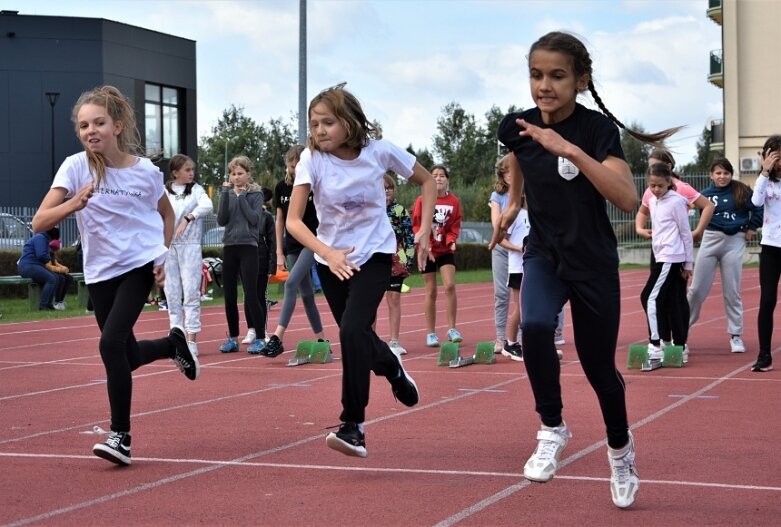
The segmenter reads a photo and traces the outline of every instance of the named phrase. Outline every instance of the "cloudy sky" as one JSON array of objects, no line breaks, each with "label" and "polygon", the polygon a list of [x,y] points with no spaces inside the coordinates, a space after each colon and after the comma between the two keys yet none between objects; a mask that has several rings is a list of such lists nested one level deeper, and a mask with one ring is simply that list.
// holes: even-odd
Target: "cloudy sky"
[{"label": "cloudy sky", "polygon": [[[526,56],[531,43],[549,30],[567,30],[581,37],[592,52],[596,88],[610,110],[625,123],[639,122],[648,132],[686,124],[671,144],[679,163],[688,163],[695,156],[695,143],[709,120],[722,117],[722,92],[707,82],[710,51],[721,47],[720,28],[705,16],[708,0],[308,0],[308,96],[344,80],[362,102],[368,116],[382,124],[385,137],[399,145],[429,148],[443,106],[454,101],[479,118],[494,104],[505,110],[510,104],[530,108]],[[230,104],[245,108],[245,114],[260,122],[296,114],[298,103],[298,0],[148,0],[87,2],[80,0],[0,0],[0,7],[25,14],[100,17],[196,40],[197,44],[198,136],[207,134]]]}]

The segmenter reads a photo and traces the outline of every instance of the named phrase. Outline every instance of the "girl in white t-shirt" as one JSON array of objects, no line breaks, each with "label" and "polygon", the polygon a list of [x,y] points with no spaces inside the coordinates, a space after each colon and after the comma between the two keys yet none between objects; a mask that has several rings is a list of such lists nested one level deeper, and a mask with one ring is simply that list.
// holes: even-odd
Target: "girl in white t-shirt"
[{"label": "girl in white t-shirt", "polygon": [[[405,406],[417,405],[419,394],[415,382],[404,369],[401,359],[371,329],[377,309],[388,286],[391,274],[391,256],[396,250],[396,237],[387,218],[383,175],[390,170],[422,187],[424,217],[433,217],[436,192],[432,176],[405,150],[380,139],[380,132],[366,117],[357,99],[340,84],[325,90],[312,99],[308,111],[310,137],[296,169],[296,176],[287,218],[287,231],[314,252],[324,293],[340,331],[343,370],[341,426],[338,431],[327,434],[326,442],[329,447],[351,456],[366,457],[364,429],[365,411],[369,397],[370,373],[387,377],[394,395]],[[418,267],[424,269],[429,251],[430,222],[424,222],[414,239],[418,247]],[[316,237],[302,221],[310,190],[313,192],[319,223]]]},{"label": "girl in white t-shirt", "polygon": [[163,187],[163,175],[148,159],[135,155],[140,149],[134,111],[128,100],[114,87],[106,86],[82,93],[72,113],[78,138],[86,150],[65,159],[32,222],[35,232],[46,231],[71,214],[75,213],[83,247],[85,279],[101,333],[99,351],[106,370],[108,394],[111,412],[111,431],[106,442],[94,444],[94,454],[119,465],[130,465],[130,416],[133,370],[158,359],[172,358],[188,379],[195,380],[201,371],[197,358],[190,352],[182,329],[174,326],[167,337],[155,340],[135,341],[133,327],[143,308],[147,293],[154,283],[162,287],[165,279],[164,264],[173,233],[174,214]]}]

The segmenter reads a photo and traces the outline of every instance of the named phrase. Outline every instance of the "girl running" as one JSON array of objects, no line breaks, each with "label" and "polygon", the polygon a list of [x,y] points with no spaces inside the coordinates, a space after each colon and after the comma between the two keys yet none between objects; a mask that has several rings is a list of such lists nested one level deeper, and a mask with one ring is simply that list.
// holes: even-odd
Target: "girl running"
[{"label": "girl running", "polygon": [[174,326],[166,338],[137,341],[132,329],[143,308],[146,296],[153,283],[163,286],[165,279],[164,264],[173,233],[174,213],[163,187],[163,175],[148,159],[135,155],[140,149],[134,110],[123,94],[111,85],[82,93],[72,112],[77,136],[86,151],[67,157],[57,173],[33,220],[33,229],[37,232],[46,231],[75,212],[83,246],[85,279],[100,332],[99,351],[106,370],[108,395],[111,413],[111,431],[106,442],[94,444],[93,454],[119,465],[131,465],[130,411],[133,382],[131,371],[161,358],[172,358],[185,376],[192,381],[199,377],[200,367],[197,357],[191,353],[182,329]]},{"label": "girl running", "polygon": [[[528,58],[531,94],[537,107],[506,116],[499,127],[498,138],[516,155],[511,163],[511,200],[491,244],[496,245],[519,212],[521,192],[525,191],[532,229],[524,257],[524,283],[522,289],[522,340],[526,368],[542,423],[537,448],[524,467],[525,478],[543,483],[554,477],[560,457],[572,434],[563,420],[559,364],[554,343],[557,314],[569,299],[576,347],[585,374],[598,397],[607,429],[612,500],[620,508],[633,504],[639,485],[636,468],[634,443],[628,428],[624,382],[614,363],[620,313],[620,297],[617,244],[605,207],[605,199],[627,212],[635,209],[638,200],[629,167],[624,158],[617,125],[624,127],[607,109],[593,86],[591,57],[583,43],[569,33],[551,32],[532,44]],[[587,109],[576,102],[577,94],[589,90],[604,114]],[[673,130],[651,135],[628,131],[640,140],[657,142],[672,134]]]},{"label": "girl running", "polygon": [[[395,397],[405,406],[414,406],[420,400],[416,383],[404,369],[400,356],[393,353],[371,328],[378,306],[388,286],[391,274],[391,256],[396,250],[396,238],[387,217],[383,178],[388,169],[422,187],[423,201],[421,211],[424,218],[433,217],[436,190],[432,177],[406,150],[378,138],[381,132],[368,121],[358,100],[341,85],[325,90],[312,99],[308,111],[310,133],[308,144],[296,169],[296,179],[287,220],[288,231],[306,247],[315,253],[324,293],[340,331],[343,372],[341,425],[337,431],[327,434],[326,442],[329,447],[351,456],[366,457],[364,422],[369,397],[370,373],[388,378]],[[320,225],[315,236],[302,220],[310,192],[314,193]],[[424,222],[416,236],[419,268],[424,268],[428,250],[430,222]]]}]

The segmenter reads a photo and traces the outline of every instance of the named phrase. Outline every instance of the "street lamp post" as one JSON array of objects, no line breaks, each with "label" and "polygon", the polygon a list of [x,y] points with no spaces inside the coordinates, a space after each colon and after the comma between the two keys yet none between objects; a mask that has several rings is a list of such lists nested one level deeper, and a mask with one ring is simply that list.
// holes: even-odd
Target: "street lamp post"
[{"label": "street lamp post", "polygon": [[229,177],[228,172],[228,147],[229,143],[238,140],[240,136],[232,136],[234,137],[226,138],[225,141],[224,166],[224,181],[228,181]]},{"label": "street lamp post", "polygon": [[44,92],[47,97],[51,108],[51,167],[52,181],[55,176],[55,147],[54,108],[61,93],[57,92]]}]

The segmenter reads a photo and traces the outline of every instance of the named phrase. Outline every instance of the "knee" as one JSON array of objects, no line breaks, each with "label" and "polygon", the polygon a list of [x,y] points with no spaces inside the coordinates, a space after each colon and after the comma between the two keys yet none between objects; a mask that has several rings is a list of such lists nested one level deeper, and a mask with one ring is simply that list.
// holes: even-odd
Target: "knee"
[{"label": "knee", "polygon": [[446,284],[444,287],[445,294],[449,296],[454,296],[456,292],[455,282],[450,284]]}]

